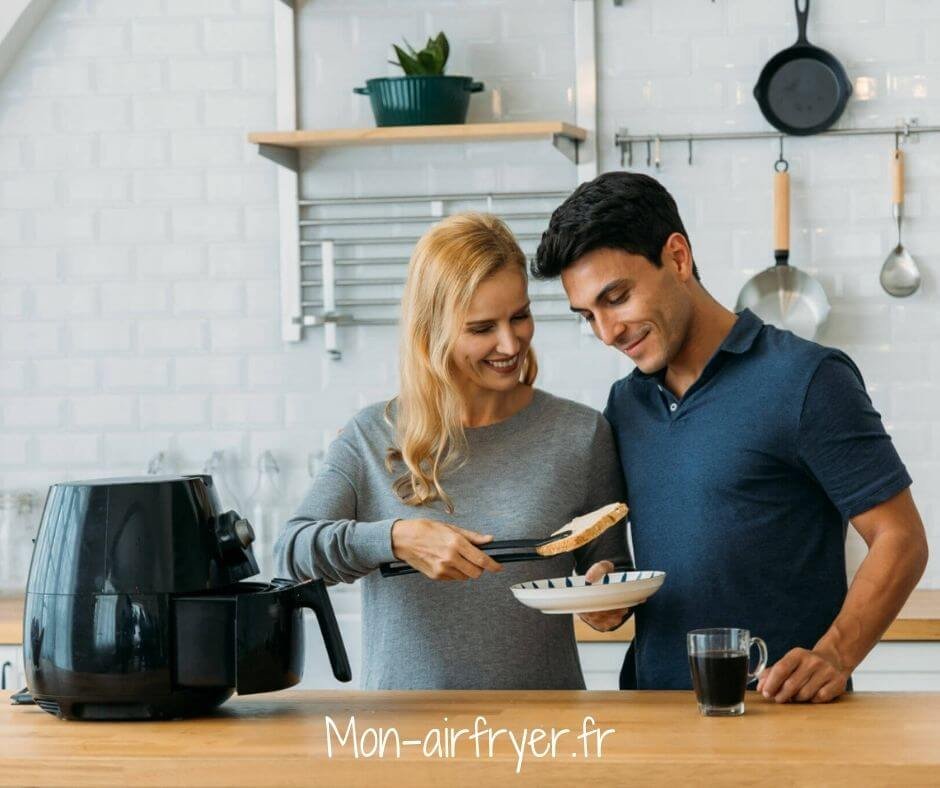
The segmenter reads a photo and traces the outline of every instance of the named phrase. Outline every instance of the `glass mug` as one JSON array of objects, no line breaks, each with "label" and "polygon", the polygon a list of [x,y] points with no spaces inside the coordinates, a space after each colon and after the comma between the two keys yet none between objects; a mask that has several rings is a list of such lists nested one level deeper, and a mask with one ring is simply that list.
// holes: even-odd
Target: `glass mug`
[{"label": "glass mug", "polygon": [[[691,674],[700,712],[707,716],[738,716],[744,713],[744,698],[747,684],[758,677],[766,666],[768,655],[765,642],[760,637],[751,637],[748,630],[735,628],[714,628],[690,631],[687,636],[688,651]],[[750,650],[755,645],[759,648],[759,662],[754,672],[749,671]]]}]

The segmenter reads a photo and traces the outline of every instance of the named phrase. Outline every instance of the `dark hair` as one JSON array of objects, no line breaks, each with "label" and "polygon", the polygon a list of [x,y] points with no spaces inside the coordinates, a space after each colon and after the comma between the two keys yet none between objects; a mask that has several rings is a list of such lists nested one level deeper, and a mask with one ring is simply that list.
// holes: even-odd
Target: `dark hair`
[{"label": "dark hair", "polygon": [[[605,173],[591,181],[581,184],[553,213],[530,268],[533,276],[539,279],[554,278],[585,254],[600,248],[618,249],[645,257],[656,267],[662,267],[660,253],[669,236],[677,231],[689,241],[673,197],[655,178],[639,173],[618,171]],[[698,268],[693,261],[693,275],[699,280]]]}]

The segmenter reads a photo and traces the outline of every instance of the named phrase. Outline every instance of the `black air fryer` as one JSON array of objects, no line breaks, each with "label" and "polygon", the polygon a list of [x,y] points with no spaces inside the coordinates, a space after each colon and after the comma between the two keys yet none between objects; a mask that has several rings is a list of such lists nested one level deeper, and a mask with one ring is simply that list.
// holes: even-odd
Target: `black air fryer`
[{"label": "black air fryer", "polygon": [[304,671],[303,608],[316,612],[335,678],[348,682],[351,677],[346,652],[323,581],[242,582],[259,571],[251,547],[254,536],[250,523],[232,511],[222,512],[210,475],[175,477],[117,478],[56,484],[48,493],[28,578],[24,622],[24,658],[29,696],[44,710],[69,719],[156,719],[201,715],[236,693],[247,694],[277,690],[298,684]]}]

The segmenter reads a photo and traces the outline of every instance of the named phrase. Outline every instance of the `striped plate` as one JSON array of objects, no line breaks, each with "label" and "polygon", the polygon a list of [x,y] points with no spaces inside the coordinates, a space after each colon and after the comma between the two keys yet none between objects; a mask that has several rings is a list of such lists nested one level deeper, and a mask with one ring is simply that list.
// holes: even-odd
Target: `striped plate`
[{"label": "striped plate", "polygon": [[511,590],[516,599],[523,604],[546,613],[552,614],[594,612],[631,607],[642,603],[658,590],[666,577],[663,571],[621,571],[607,574],[600,580],[590,584],[584,576],[578,576],[544,579],[511,585]]}]

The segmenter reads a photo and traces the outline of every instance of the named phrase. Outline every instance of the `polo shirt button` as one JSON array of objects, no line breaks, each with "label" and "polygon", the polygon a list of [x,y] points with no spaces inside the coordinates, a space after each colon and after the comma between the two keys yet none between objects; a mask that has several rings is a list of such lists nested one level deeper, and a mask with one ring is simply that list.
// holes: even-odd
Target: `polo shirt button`
[{"label": "polo shirt button", "polygon": [[671,412],[675,412],[676,411],[678,406],[676,403],[672,403],[671,405],[670,403],[670,410]]}]

